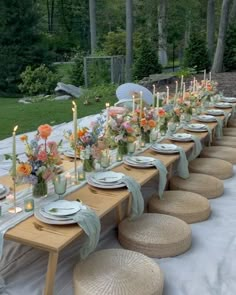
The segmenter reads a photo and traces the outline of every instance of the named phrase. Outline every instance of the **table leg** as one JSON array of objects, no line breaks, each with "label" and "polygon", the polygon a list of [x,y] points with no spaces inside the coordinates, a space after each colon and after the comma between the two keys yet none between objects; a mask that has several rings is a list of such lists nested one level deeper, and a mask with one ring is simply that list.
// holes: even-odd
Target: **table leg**
[{"label": "table leg", "polygon": [[45,286],[44,293],[44,295],[53,295],[54,283],[57,266],[58,259],[59,253],[57,252],[49,252],[48,266],[47,270]]}]

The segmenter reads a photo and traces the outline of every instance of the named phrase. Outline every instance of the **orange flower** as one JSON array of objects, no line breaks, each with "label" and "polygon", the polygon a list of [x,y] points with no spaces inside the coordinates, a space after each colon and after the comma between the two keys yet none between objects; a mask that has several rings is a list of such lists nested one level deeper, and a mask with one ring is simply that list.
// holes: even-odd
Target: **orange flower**
[{"label": "orange flower", "polygon": [[153,120],[149,120],[148,125],[149,123],[149,127],[154,128],[156,126],[156,122]]},{"label": "orange flower", "polygon": [[174,108],[174,112],[175,112],[177,116],[180,116],[180,112],[181,113],[179,108]]},{"label": "orange flower", "polygon": [[30,175],[31,171],[32,173],[32,168],[30,164],[26,163],[19,163],[21,164],[17,165],[17,174],[20,176],[26,176]]},{"label": "orange flower", "polygon": [[144,126],[147,125],[147,120],[144,118],[142,118],[140,122],[140,126]]},{"label": "orange flower", "polygon": [[160,108],[159,111],[158,115],[160,116],[158,117],[164,117],[166,112],[165,111],[163,108]]},{"label": "orange flower", "polygon": [[86,129],[79,129],[77,133],[78,138],[79,138],[85,135],[87,131]]},{"label": "orange flower", "polygon": [[20,135],[20,140],[23,141],[27,141],[28,140],[28,136],[26,135],[22,135],[21,137]]},{"label": "orange flower", "polygon": [[41,124],[38,128],[38,132],[39,132],[41,138],[46,139],[49,137],[52,131],[52,127],[50,125],[46,124],[42,125]]}]

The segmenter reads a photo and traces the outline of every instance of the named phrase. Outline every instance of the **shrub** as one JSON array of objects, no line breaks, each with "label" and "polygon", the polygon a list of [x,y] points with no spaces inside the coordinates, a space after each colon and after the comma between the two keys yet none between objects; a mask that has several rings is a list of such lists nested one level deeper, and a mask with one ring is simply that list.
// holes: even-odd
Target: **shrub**
[{"label": "shrub", "polygon": [[186,67],[195,68],[197,72],[198,72],[205,69],[209,69],[209,61],[208,54],[206,46],[206,41],[199,35],[193,33],[190,38],[190,40],[188,46],[185,50],[184,57],[184,66]]},{"label": "shrub", "polygon": [[22,82],[19,86],[19,88],[23,93],[31,95],[42,94],[48,94],[52,93],[56,85],[57,79],[57,75],[56,75],[44,65],[40,65],[40,66],[34,69],[31,68],[31,66],[27,66],[25,71],[20,75]]},{"label": "shrub", "polygon": [[103,52],[108,55],[125,55],[126,53],[126,35],[125,31],[121,30],[116,31],[118,32],[109,32],[105,38],[103,49]]},{"label": "shrub", "polygon": [[148,76],[152,74],[161,73],[162,71],[162,67],[159,63],[158,59],[158,55],[157,51],[153,46],[151,42],[144,39],[139,48],[137,48],[136,54],[136,58],[134,62],[133,70],[133,74],[135,79],[141,79]]},{"label": "shrub", "polygon": [[77,48],[76,52],[74,56],[71,61],[73,62],[72,67],[70,79],[72,82],[74,84],[79,86],[80,85],[84,85],[84,83],[83,60],[85,53],[78,48]]},{"label": "shrub", "polygon": [[236,68],[236,25],[233,25],[229,28],[226,39],[226,44],[224,58],[224,65],[227,71],[228,70],[235,70]]}]

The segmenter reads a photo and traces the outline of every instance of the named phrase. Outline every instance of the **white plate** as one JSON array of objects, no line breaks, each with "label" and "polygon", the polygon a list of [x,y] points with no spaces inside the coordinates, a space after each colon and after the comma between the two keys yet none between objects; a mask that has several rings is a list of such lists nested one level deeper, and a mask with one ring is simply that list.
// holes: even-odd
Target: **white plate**
[{"label": "white plate", "polygon": [[146,168],[153,167],[153,161],[155,161],[155,159],[151,157],[136,156],[134,157],[126,157],[124,158],[124,162],[129,165],[135,167]]},{"label": "white plate", "polygon": [[151,149],[159,153],[165,154],[169,154],[178,153],[179,151],[177,150],[177,146],[173,144],[166,144],[162,143],[164,144],[155,144],[151,146]]},{"label": "white plate", "polygon": [[[46,213],[57,216],[65,216],[74,214],[80,210],[81,209],[81,205],[76,201],[59,200],[51,203],[50,203],[43,207],[43,209]],[[58,209],[58,210],[54,212],[53,210],[54,208]]]},{"label": "white plate", "polygon": [[197,115],[197,120],[204,122],[215,122],[216,120],[216,118],[214,116],[210,115],[199,115],[198,117]]},{"label": "white plate", "polygon": [[41,207],[39,210],[39,213],[44,217],[48,219],[57,220],[61,221],[72,220],[72,216],[74,216],[74,214],[72,215],[66,216],[60,217],[62,216],[57,216],[46,213]]},{"label": "white plate", "polygon": [[[63,154],[66,156],[70,158],[74,158],[74,151],[72,150],[66,150],[68,151],[64,151]],[[79,158],[78,154],[76,158],[78,158],[79,160]]]},{"label": "white plate", "polygon": [[234,97],[222,97],[220,100],[224,102],[236,102],[236,98]]},{"label": "white plate", "polygon": [[0,200],[4,198],[9,194],[10,190],[10,188],[4,185],[1,185],[2,191],[1,189],[0,196]]},{"label": "white plate", "polygon": [[207,127],[203,124],[195,123],[191,123],[185,126],[189,127],[187,128],[196,129],[204,129]]},{"label": "white plate", "polygon": [[216,109],[210,109],[212,110],[207,110],[207,114],[212,115],[219,116],[220,115],[224,115],[224,111]]},{"label": "white plate", "polygon": [[215,106],[215,107],[220,108],[231,108],[232,106],[232,104],[227,102],[218,102],[220,103],[216,103]]},{"label": "white plate", "polygon": [[94,181],[93,180],[93,179],[91,175],[88,175],[87,178],[87,182],[92,186],[100,188],[107,189],[121,188],[127,185],[124,184],[126,183],[119,182],[121,183],[98,183]]},{"label": "white plate", "polygon": [[192,140],[192,136],[191,134],[183,133],[176,133],[178,134],[174,134],[170,136],[170,139],[176,141],[181,141],[179,142],[186,141],[190,141]]},{"label": "white plate", "polygon": [[72,219],[68,220],[55,220],[44,217],[42,214],[40,214],[39,210],[35,210],[34,215],[36,218],[37,219],[45,223],[55,225],[61,225],[74,224],[77,223],[73,220]]},{"label": "white plate", "polygon": [[98,172],[93,174],[92,176],[93,180],[94,180],[99,183],[110,183],[119,182],[124,175],[123,173],[119,173],[111,171],[107,171],[105,172]]}]

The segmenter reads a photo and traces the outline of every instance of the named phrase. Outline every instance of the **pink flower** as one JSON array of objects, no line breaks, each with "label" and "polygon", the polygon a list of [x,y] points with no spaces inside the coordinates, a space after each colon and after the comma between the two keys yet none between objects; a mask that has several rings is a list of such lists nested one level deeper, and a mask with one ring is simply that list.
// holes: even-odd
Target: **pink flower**
[{"label": "pink flower", "polygon": [[54,175],[53,171],[50,169],[46,169],[43,174],[42,176],[44,180],[49,181],[53,179]]},{"label": "pink flower", "polygon": [[126,108],[122,107],[110,107],[109,110],[109,115],[111,116],[115,116],[119,114],[125,114],[126,110],[127,112]]},{"label": "pink flower", "polygon": [[37,158],[39,158],[37,159],[43,162],[46,162],[47,160],[47,155],[46,151],[42,150],[43,151],[40,151]]},{"label": "pink flower", "polygon": [[47,144],[47,145],[52,153],[57,153],[57,143],[53,141],[49,141]]}]

